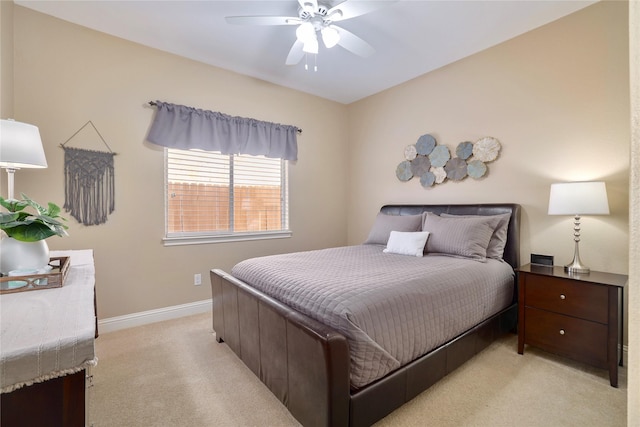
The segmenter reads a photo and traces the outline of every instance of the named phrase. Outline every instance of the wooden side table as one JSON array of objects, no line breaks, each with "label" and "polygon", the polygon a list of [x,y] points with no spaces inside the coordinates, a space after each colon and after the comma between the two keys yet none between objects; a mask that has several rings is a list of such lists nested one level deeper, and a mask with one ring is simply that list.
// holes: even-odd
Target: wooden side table
[{"label": "wooden side table", "polygon": [[621,347],[623,327],[623,289],[628,279],[626,275],[592,271],[588,274],[568,274],[563,267],[548,267],[528,264],[517,269],[519,289],[518,353],[523,354],[525,344],[533,345],[547,351],[604,369],[608,369],[611,387],[618,387],[618,365],[622,366],[622,351]]}]

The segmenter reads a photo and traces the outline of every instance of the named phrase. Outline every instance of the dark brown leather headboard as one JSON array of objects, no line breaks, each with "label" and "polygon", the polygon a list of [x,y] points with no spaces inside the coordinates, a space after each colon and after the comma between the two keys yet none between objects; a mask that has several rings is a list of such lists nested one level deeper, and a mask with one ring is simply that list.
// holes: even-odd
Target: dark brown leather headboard
[{"label": "dark brown leather headboard", "polygon": [[461,215],[494,215],[508,213],[512,213],[508,227],[507,241],[503,257],[514,269],[520,267],[520,227],[521,207],[517,204],[461,204],[459,205],[386,205],[382,207],[380,211],[386,214],[399,215],[413,215],[428,211],[437,214],[445,213]]}]

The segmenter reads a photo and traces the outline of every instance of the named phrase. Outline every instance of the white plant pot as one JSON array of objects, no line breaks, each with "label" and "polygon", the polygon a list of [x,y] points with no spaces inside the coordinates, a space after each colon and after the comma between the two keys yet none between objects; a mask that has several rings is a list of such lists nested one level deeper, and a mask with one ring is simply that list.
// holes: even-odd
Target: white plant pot
[{"label": "white plant pot", "polygon": [[3,237],[0,241],[0,272],[6,275],[9,271],[16,270],[29,270],[33,269],[38,270],[47,266],[49,262],[49,249],[46,240],[42,240],[34,242],[24,242],[8,237]]}]

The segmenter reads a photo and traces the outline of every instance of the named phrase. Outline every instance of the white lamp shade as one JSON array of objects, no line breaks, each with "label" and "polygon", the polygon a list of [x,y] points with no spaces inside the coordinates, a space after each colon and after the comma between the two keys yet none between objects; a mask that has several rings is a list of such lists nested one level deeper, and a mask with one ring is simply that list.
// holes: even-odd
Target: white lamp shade
[{"label": "white lamp shade", "polygon": [[0,119],[0,166],[6,168],[47,168],[47,163],[38,128],[33,125],[16,121]]},{"label": "white lamp shade", "polygon": [[556,183],[551,185],[548,212],[549,215],[609,215],[609,208],[605,182],[570,182],[568,183]]}]

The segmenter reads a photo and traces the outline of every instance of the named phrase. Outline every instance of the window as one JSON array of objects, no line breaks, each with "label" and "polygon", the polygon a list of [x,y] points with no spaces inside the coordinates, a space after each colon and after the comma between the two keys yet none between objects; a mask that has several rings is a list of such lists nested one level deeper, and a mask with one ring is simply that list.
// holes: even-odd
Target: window
[{"label": "window", "polygon": [[229,155],[197,150],[183,150],[166,148],[166,232],[165,245],[203,243],[233,240],[289,237],[287,165],[285,160],[247,155]]}]

